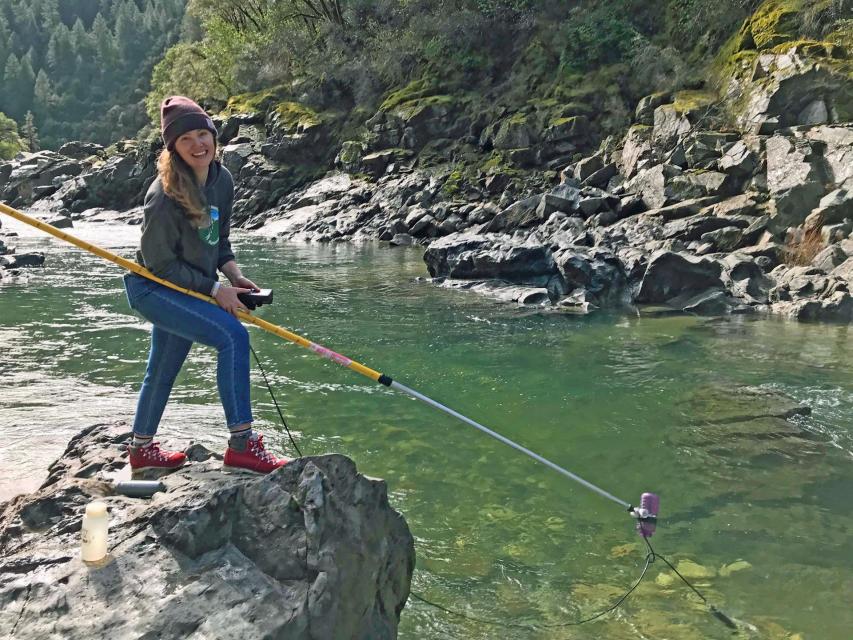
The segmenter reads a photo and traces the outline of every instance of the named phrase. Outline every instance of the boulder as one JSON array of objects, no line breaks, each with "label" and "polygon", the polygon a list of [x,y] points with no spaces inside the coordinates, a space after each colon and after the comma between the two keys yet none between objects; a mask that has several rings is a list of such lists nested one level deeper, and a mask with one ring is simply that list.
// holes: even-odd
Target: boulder
[{"label": "boulder", "polygon": [[253,146],[247,142],[240,144],[233,144],[222,147],[221,154],[223,165],[235,176],[239,175],[241,169],[247,162],[249,157],[254,151]]},{"label": "boulder", "polygon": [[456,279],[497,279],[518,283],[526,283],[538,277],[556,275],[557,269],[550,248],[546,245],[521,241],[505,236],[491,233],[477,234],[464,232],[450,234],[432,242],[424,253],[424,259],[431,277],[448,277]]},{"label": "boulder", "polygon": [[[853,126],[849,125],[823,126],[809,128],[803,134],[808,141],[815,143],[820,150],[821,156],[821,162],[827,173],[826,178],[828,182],[839,185],[853,178]],[[852,114],[849,119],[853,119]]]},{"label": "boulder", "polygon": [[771,214],[771,230],[777,234],[789,227],[801,225],[807,216],[818,204],[825,192],[824,183],[825,177],[815,159],[817,153],[807,141],[776,135],[767,140],[767,186],[775,204],[775,209]]},{"label": "boulder", "polygon": [[848,179],[841,187],[827,194],[819,201],[818,205],[806,218],[803,225],[806,230],[816,230],[825,225],[833,225],[843,223],[846,219],[853,220],[853,179]]},{"label": "boulder", "polygon": [[517,149],[530,147],[535,140],[535,133],[530,123],[522,115],[516,115],[502,121],[494,138],[494,149]]},{"label": "boulder", "polygon": [[44,253],[25,253],[21,254],[5,255],[0,258],[0,266],[9,269],[15,269],[42,266],[45,260]]},{"label": "boulder", "polygon": [[336,156],[334,161],[335,165],[346,171],[353,172],[357,171],[360,165],[361,159],[366,149],[366,144],[360,141],[351,140],[343,142],[340,150]]},{"label": "boulder", "polygon": [[577,162],[574,166],[573,176],[577,180],[582,182],[590,176],[604,167],[604,159],[602,154],[595,154],[595,155],[585,158]]},{"label": "boulder", "polygon": [[668,185],[673,195],[673,199],[677,201],[712,196],[728,197],[737,193],[738,181],[730,175],[720,172],[704,170],[689,170],[672,178]]},{"label": "boulder", "polygon": [[769,292],[775,282],[766,275],[761,267],[753,257],[742,253],[733,253],[722,259],[724,280],[732,294],[753,304],[767,304],[769,296]]},{"label": "boulder", "polygon": [[624,139],[622,152],[619,158],[619,167],[622,174],[627,178],[632,178],[639,169],[654,161],[656,155],[655,148],[652,142],[653,136],[653,128],[645,125],[635,125],[630,127]]},{"label": "boulder", "polygon": [[620,299],[627,283],[627,278],[621,261],[614,254],[598,249],[574,247],[557,253],[555,260],[567,291],[573,292],[572,300],[577,301],[580,290],[584,292],[583,301],[599,307]]},{"label": "boulder", "polygon": [[[97,637],[226,638],[284,637],[303,640],[335,638],[396,639],[399,617],[408,596],[414,564],[414,541],[403,518],[389,506],[386,483],[360,475],[352,461],[338,454],[296,459],[269,476],[223,473],[218,456],[195,444],[188,451],[193,462],[161,479],[166,491],[147,500],[112,495],[110,478],[127,471],[127,460],[121,446],[131,435],[124,425],[96,425],[75,436],[39,491],[7,502],[0,521],[0,605],[0,633],[20,640],[58,638],[69,640]],[[86,504],[95,498],[107,504],[110,519],[109,554],[103,562],[86,566],[79,558],[80,519]]]},{"label": "boulder", "polygon": [[641,194],[644,205],[649,209],[657,209],[673,202],[677,199],[670,184],[675,177],[681,175],[682,171],[679,167],[672,165],[659,164],[639,171],[632,179],[624,184],[625,192]]},{"label": "boulder", "polygon": [[106,153],[105,149],[102,145],[90,142],[75,141],[71,141],[64,144],[59,148],[58,153],[63,156],[77,160],[83,160],[92,156],[96,156],[102,158],[106,158]]},{"label": "boulder", "polygon": [[640,124],[645,125],[654,125],[654,113],[657,108],[662,105],[671,102],[672,97],[670,93],[666,92],[658,92],[640,99],[635,110],[635,121]]},{"label": "boulder", "polygon": [[589,186],[604,188],[609,185],[610,181],[619,173],[615,163],[608,163],[600,169],[589,175],[583,180],[583,184]]},{"label": "boulder", "polygon": [[654,138],[657,144],[664,148],[669,148],[691,131],[691,123],[687,116],[676,108],[675,104],[665,104],[655,108],[653,117],[654,127]]},{"label": "boulder", "polygon": [[847,255],[841,247],[837,244],[828,246],[819,252],[811,261],[811,265],[826,273],[831,273],[837,267],[847,260]]},{"label": "boulder", "polygon": [[684,200],[668,206],[652,209],[645,212],[646,217],[658,217],[665,221],[675,220],[701,213],[705,216],[714,215],[713,205],[719,202],[720,198],[716,196],[709,196],[705,197]]},{"label": "boulder", "polygon": [[731,175],[739,177],[744,177],[750,175],[755,170],[757,165],[756,160],[752,152],[748,146],[744,141],[739,140],[727,150],[717,163],[719,170]]},{"label": "boulder", "polygon": [[636,303],[664,303],[677,296],[696,295],[711,289],[716,290],[723,290],[724,286],[721,280],[721,265],[715,261],[663,250],[655,253],[650,259],[635,299]]}]

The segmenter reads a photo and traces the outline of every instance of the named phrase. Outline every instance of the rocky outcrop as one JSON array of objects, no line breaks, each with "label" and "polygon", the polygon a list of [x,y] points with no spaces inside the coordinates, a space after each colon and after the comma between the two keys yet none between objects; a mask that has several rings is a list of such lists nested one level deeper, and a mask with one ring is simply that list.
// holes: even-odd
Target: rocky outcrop
[{"label": "rocky outcrop", "polygon": [[[197,444],[186,451],[192,463],[162,479],[166,491],[146,500],[112,495],[109,479],[126,471],[126,459],[121,447],[128,435],[122,425],[97,425],[74,437],[39,491],[0,505],[0,611],[0,634],[24,639],[115,637],[283,637],[306,640],[336,638],[389,639],[397,637],[397,624],[408,595],[414,563],[413,539],[403,518],[389,506],[385,483],[359,475],[351,459],[338,455],[301,458],[267,477],[223,473],[218,457]],[[96,498],[108,504],[111,525],[108,560],[90,567],[79,559],[80,519],[86,504]]]}]

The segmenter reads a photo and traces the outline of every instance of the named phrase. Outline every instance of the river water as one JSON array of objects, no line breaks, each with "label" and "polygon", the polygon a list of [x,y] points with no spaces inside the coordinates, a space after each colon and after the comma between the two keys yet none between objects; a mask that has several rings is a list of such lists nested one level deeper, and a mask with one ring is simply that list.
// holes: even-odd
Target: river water
[{"label": "river water", "polygon": [[[582,317],[531,312],[417,281],[427,274],[419,250],[372,245],[280,243],[238,234],[234,242],[245,273],[260,285],[275,288],[275,305],[258,310],[261,316],[385,373],[540,453],[626,501],[636,502],[644,490],[661,494],[661,521],[652,542],[713,603],[766,638],[847,639],[853,626],[853,426],[853,334],[848,326],[799,324],[776,319],[604,314]],[[251,336],[304,454],[339,452],[354,458],[362,473],[386,479],[392,504],[403,513],[416,539],[417,561],[413,592],[477,620],[460,618],[413,600],[404,611],[399,636],[406,640],[591,638],[726,638],[732,635],[658,559],[640,586],[617,611],[583,626],[561,626],[607,608],[638,578],[645,551],[623,509],[448,416],[254,328]],[[51,462],[80,428],[103,421],[131,420],[148,350],[148,327],[127,308],[118,268],[4,217],[19,252],[45,251],[46,267],[28,271],[29,284],[0,284],[0,499],[37,487]],[[226,434],[215,385],[215,356],[210,350],[196,346],[182,373],[161,426],[161,435],[222,448]],[[132,259],[140,228],[80,222],[72,233]],[[258,371],[252,370],[257,424],[281,453],[288,443]],[[786,421],[771,417],[786,398],[811,408],[811,414]]]}]

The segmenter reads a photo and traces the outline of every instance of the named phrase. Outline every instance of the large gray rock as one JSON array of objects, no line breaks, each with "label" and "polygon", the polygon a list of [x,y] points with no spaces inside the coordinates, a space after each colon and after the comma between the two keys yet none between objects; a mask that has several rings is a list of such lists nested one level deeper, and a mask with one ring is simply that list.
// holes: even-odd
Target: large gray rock
[{"label": "large gray rock", "polygon": [[654,110],[653,120],[654,124],[654,138],[659,145],[667,149],[691,131],[691,124],[686,114],[679,112],[674,104],[665,104],[658,107]]},{"label": "large gray rock", "polygon": [[721,265],[715,261],[667,251],[659,251],[651,257],[647,267],[635,299],[636,303],[663,303],[679,296],[700,294],[708,290],[723,290],[724,286],[721,277]]},{"label": "large gray rock", "polygon": [[671,102],[672,97],[670,93],[666,92],[659,92],[640,99],[635,110],[635,119],[637,123],[644,125],[654,125],[654,111],[661,105]]},{"label": "large gray rock", "polygon": [[673,179],[682,174],[682,170],[677,166],[664,164],[660,164],[639,171],[632,179],[625,183],[624,188],[626,192],[640,194],[644,204],[648,209],[658,209],[679,200],[672,186]]},{"label": "large gray rock", "polygon": [[807,130],[804,135],[808,140],[816,143],[821,149],[822,164],[827,170],[827,181],[838,185],[853,178],[853,126],[847,125],[813,127]]},{"label": "large gray rock", "polygon": [[[88,640],[92,638],[286,638],[296,640],[326,640],[331,638],[396,639],[399,617],[407,598],[414,565],[413,539],[403,518],[389,506],[385,483],[359,475],[352,461],[340,454],[297,459],[269,476],[222,473],[221,462],[197,444],[188,451],[194,462],[162,479],[167,489],[148,501],[111,495],[105,479],[128,464],[118,445],[129,436],[121,426],[98,425],[74,437],[62,457],[51,466],[48,479],[37,493],[19,497],[5,504],[0,519],[0,634],[20,640]],[[111,515],[108,563],[86,567],[79,559],[80,519],[86,504],[97,497],[107,503]]]},{"label": "large gray rock", "polygon": [[822,169],[816,161],[817,152],[808,141],[791,137],[776,135],[767,140],[767,186],[775,204],[775,210],[771,215],[773,232],[778,233],[789,227],[802,224],[807,216],[818,204],[825,191],[823,184],[825,179]]},{"label": "large gray rock", "polygon": [[556,275],[557,269],[550,248],[542,244],[519,241],[504,235],[490,234],[453,233],[431,243],[424,254],[424,260],[432,277],[448,277],[456,279],[502,279],[510,282],[525,283],[538,277]]},{"label": "large gray rock", "polygon": [[754,156],[747,144],[743,141],[738,141],[725,152],[718,162],[718,168],[722,171],[731,175],[742,177],[749,175],[756,169],[756,161]]},{"label": "large gray rock", "polygon": [[637,171],[654,160],[656,153],[652,141],[654,132],[652,127],[644,125],[634,125],[628,131],[624,139],[622,152],[619,158],[619,167],[622,174],[627,178],[633,177]]},{"label": "large gray rock", "polygon": [[627,284],[627,277],[621,261],[611,253],[597,249],[590,249],[579,247],[575,247],[557,253],[555,260],[567,292],[572,292],[576,298],[580,290],[584,291],[583,301],[598,306],[618,302],[621,298]]},{"label": "large gray rock", "polygon": [[804,222],[804,229],[818,229],[825,225],[839,224],[848,219],[853,220],[853,179],[848,179],[841,187],[827,194],[819,201],[818,205],[807,217]]},{"label": "large gray rock", "polygon": [[670,180],[668,185],[674,200],[678,201],[709,196],[715,196],[726,197],[734,195],[738,189],[737,180],[727,174],[714,171],[699,171],[691,170],[675,176]]}]

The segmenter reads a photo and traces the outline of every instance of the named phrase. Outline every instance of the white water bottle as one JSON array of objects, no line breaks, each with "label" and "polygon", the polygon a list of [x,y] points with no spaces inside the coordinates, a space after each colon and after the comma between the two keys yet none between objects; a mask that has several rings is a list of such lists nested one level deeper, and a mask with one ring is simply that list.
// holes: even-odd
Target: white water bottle
[{"label": "white water bottle", "polygon": [[81,536],[81,557],[84,562],[97,562],[103,559],[107,554],[108,530],[108,516],[106,503],[94,501],[87,505],[82,521]]}]

